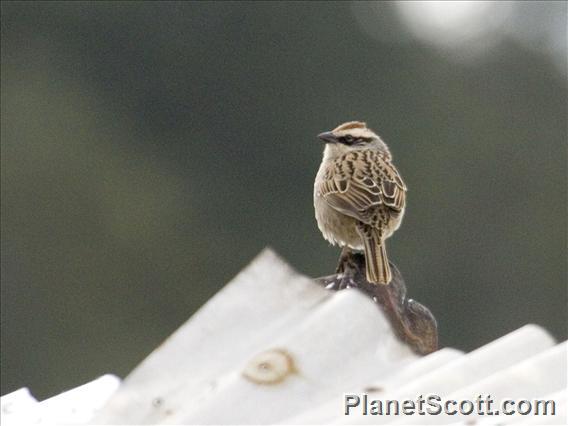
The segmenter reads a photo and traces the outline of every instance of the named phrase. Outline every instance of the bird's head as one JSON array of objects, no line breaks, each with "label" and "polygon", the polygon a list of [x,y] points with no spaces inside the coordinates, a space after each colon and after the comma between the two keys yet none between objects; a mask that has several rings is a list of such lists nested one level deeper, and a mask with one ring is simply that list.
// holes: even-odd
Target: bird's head
[{"label": "bird's head", "polygon": [[341,155],[350,151],[364,149],[376,149],[382,151],[389,157],[391,156],[388,147],[376,133],[367,127],[366,123],[357,121],[350,121],[340,125],[331,131],[323,132],[317,137],[326,143],[326,153],[331,156]]}]

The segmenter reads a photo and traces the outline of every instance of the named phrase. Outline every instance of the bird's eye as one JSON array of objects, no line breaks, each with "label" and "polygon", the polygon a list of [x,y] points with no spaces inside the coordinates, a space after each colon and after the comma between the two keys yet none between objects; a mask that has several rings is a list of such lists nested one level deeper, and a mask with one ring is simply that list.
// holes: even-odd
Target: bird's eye
[{"label": "bird's eye", "polygon": [[354,138],[350,135],[346,135],[344,138],[345,142],[351,144],[353,142]]}]

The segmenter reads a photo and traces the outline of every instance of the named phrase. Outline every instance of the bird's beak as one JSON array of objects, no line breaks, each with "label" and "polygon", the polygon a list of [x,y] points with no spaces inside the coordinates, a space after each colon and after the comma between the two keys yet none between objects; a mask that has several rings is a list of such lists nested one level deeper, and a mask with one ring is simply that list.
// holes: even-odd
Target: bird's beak
[{"label": "bird's beak", "polygon": [[317,137],[322,140],[326,143],[336,143],[338,142],[336,136],[330,131],[326,132],[324,132],[319,134]]}]

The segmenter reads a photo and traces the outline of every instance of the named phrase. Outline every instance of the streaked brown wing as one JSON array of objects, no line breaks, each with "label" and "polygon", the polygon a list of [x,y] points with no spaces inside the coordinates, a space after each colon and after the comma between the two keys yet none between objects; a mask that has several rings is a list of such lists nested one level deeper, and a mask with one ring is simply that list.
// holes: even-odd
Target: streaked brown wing
[{"label": "streaked brown wing", "polygon": [[320,183],[317,189],[320,194],[331,207],[364,223],[370,224],[378,206],[384,205],[395,211],[400,211],[404,208],[406,187],[395,167],[380,156],[371,151],[360,151],[347,154],[335,161],[325,175],[325,179]]}]

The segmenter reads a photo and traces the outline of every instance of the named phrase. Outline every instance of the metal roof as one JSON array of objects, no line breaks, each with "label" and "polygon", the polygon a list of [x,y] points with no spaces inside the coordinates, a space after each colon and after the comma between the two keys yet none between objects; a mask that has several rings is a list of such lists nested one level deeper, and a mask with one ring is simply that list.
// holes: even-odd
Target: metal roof
[{"label": "metal roof", "polygon": [[[566,424],[566,343],[558,344],[542,327],[527,325],[470,353],[445,348],[421,357],[398,338],[386,316],[367,295],[355,289],[331,292],[295,271],[268,248],[262,253],[150,355],[121,382],[116,376],[107,375],[90,383],[38,403],[25,388],[2,397],[2,423],[8,425],[43,423],[72,424],[438,424],[450,423],[478,424],[543,424]],[[345,416],[345,394],[365,394],[370,398],[399,401],[435,394],[446,400],[476,399],[480,395],[490,394],[494,399],[553,399],[556,404],[556,416],[505,416],[363,415],[360,409]]]}]

